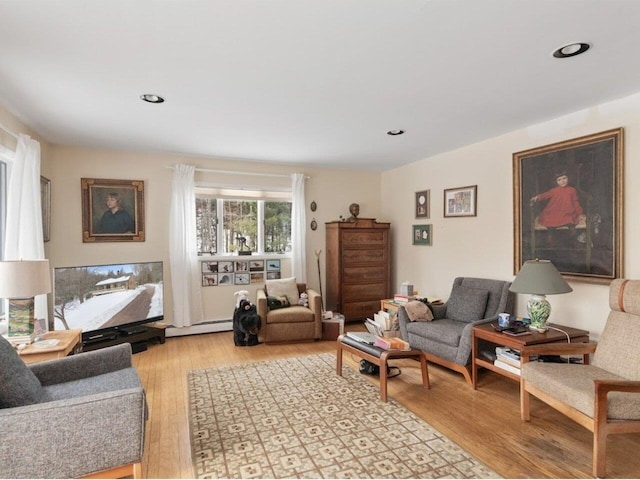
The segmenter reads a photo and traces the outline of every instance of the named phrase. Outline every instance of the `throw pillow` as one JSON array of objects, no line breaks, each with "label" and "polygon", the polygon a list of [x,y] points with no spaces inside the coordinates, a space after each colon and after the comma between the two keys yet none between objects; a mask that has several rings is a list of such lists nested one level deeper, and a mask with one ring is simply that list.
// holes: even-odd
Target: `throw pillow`
[{"label": "throw pillow", "polygon": [[410,321],[430,321],[434,319],[433,313],[431,309],[423,302],[419,301],[410,301],[405,304],[404,307],[408,316]]},{"label": "throw pillow", "polygon": [[279,297],[267,295],[267,305],[269,310],[273,310],[281,308],[285,308],[290,306],[290,303],[285,295],[279,296]]},{"label": "throw pillow", "polygon": [[484,317],[488,296],[488,291],[485,290],[455,285],[452,290],[451,295],[447,303],[446,316],[451,319],[459,321],[469,322],[479,320]]},{"label": "throw pillow", "polygon": [[44,391],[39,380],[31,370],[20,357],[11,343],[1,336],[0,337],[0,408],[10,408],[39,403],[44,397]]},{"label": "throw pillow", "polygon": [[277,297],[286,296],[290,304],[297,305],[299,298],[299,294],[295,277],[273,280],[266,280],[265,284],[267,296],[272,296]]}]

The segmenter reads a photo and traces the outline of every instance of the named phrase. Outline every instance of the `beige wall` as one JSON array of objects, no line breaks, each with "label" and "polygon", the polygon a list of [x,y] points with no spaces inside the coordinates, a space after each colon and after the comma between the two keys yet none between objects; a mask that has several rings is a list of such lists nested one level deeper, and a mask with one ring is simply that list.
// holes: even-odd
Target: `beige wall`
[{"label": "beige wall", "polygon": [[[430,158],[384,173],[382,179],[382,216],[393,221],[393,286],[408,279],[423,294],[446,298],[449,294],[453,279],[458,276],[474,276],[513,280],[513,208],[512,153],[618,127],[624,127],[625,158],[624,173],[624,277],[640,279],[640,249],[637,245],[640,232],[638,218],[640,199],[640,93],[626,98],[582,111]],[[553,307],[551,321],[590,330],[596,338],[601,332],[608,312],[608,286],[572,281],[573,293],[548,297]],[[443,218],[443,189],[478,185],[477,217]],[[418,221],[414,217],[414,192],[429,189],[431,194],[431,219]],[[412,246],[411,225],[421,223],[433,224],[433,246]],[[526,295],[518,295],[517,314],[526,314]]]},{"label": "beige wall", "polygon": [[[168,222],[172,173],[166,166],[179,163],[191,164],[201,168],[289,174],[296,172],[305,173],[310,176],[306,183],[307,211],[307,281],[314,288],[318,289],[318,275],[315,251],[323,250],[321,255],[322,277],[324,282],[324,222],[335,220],[341,215],[348,216],[348,205],[352,202],[360,202],[362,216],[380,216],[380,174],[349,171],[326,170],[191,157],[162,154],[150,154],[56,146],[52,150],[49,176],[52,182],[52,227],[49,255],[52,267],[93,264],[161,260],[165,262],[165,315],[168,322],[172,322],[172,310],[168,242]],[[82,177],[137,180],[145,180],[145,204],[146,242],[88,244],[82,242],[81,223],[81,198],[80,181]],[[231,318],[235,301],[233,292],[245,288],[250,290],[250,298],[255,298],[256,287],[220,286],[203,288],[203,306],[206,320],[223,320]],[[274,180],[270,177],[236,176],[202,173],[196,173],[196,181],[256,184],[261,181],[290,184],[288,179]],[[314,199],[318,206],[316,213],[310,213],[309,204]],[[309,225],[314,216],[319,228],[312,232]],[[283,274],[290,272],[290,261],[284,260]]]},{"label": "beige wall", "polygon": [[[204,168],[283,173],[301,171],[311,176],[307,183],[307,224],[315,217],[319,228],[314,232],[307,228],[307,280],[312,287],[318,288],[315,252],[321,250],[321,269],[324,282],[324,223],[348,215],[348,204],[358,202],[361,206],[361,217],[372,217],[392,223],[392,265],[394,290],[404,279],[412,282],[421,293],[446,298],[455,276],[476,276],[513,280],[512,153],[621,126],[625,128],[624,237],[624,277],[640,279],[640,250],[636,246],[640,231],[640,222],[636,222],[640,200],[640,93],[631,96],[417,162],[382,174],[348,171],[315,169],[201,158],[50,146],[0,106],[0,123],[16,132],[29,133],[42,143],[42,172],[52,180],[52,236],[44,248],[53,266],[146,260],[164,260],[167,286],[165,305],[168,321],[172,321],[170,277],[168,255],[168,215],[171,172],[165,166],[182,162]],[[81,243],[80,177],[135,179],[145,180],[147,239],[144,243],[106,243],[94,245]],[[608,310],[607,286],[573,281],[573,293],[551,297],[553,321],[590,330],[597,337],[602,330]],[[478,184],[478,216],[471,218],[443,218],[443,189]],[[203,302],[208,320],[230,318],[235,287],[206,287]],[[413,208],[414,191],[431,189],[431,218],[424,222],[415,221]],[[430,222],[433,226],[433,247],[412,246],[411,225]],[[519,295],[517,310],[520,315],[525,312],[526,296]],[[309,204],[314,199],[319,207],[315,213],[310,212]]]}]

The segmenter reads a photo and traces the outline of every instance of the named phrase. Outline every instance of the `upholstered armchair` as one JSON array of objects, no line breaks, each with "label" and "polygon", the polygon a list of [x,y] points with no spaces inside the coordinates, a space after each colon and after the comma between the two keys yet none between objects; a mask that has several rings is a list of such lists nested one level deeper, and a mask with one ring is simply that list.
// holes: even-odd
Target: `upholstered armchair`
[{"label": "upholstered armchair", "polygon": [[402,338],[410,343],[412,348],[424,351],[428,361],[438,364],[463,374],[468,383],[472,384],[471,366],[472,328],[477,325],[497,321],[498,313],[513,313],[514,294],[508,291],[511,282],[498,280],[464,277],[458,277],[454,281],[450,296],[445,304],[433,306],[433,319],[429,321],[412,321],[404,306],[398,309],[398,320]]},{"label": "upholstered armchair", "polygon": [[74,478],[93,475],[108,478],[128,476],[141,477],[140,464],[143,452],[146,411],[145,395],[138,375],[131,362],[131,347],[128,343],[103,349],[27,366],[7,340],[0,336],[0,478]]},{"label": "upholstered armchair", "polygon": [[[257,311],[262,323],[260,337],[265,343],[298,341],[303,340],[319,340],[322,335],[322,306],[320,294],[312,289],[307,289],[305,284],[296,282],[295,278],[275,280],[266,280],[265,288],[257,290]],[[297,304],[301,294],[307,292],[308,298],[308,307]]]},{"label": "upholstered armchair", "polygon": [[[604,477],[606,473],[606,448],[607,438],[609,434],[640,432],[640,349],[638,345],[640,338],[640,280],[615,279],[610,285],[609,298],[610,312],[603,331],[597,344],[548,344],[524,347],[521,352],[522,363],[521,376],[521,417],[525,422],[530,420],[530,395],[533,395],[578,423],[593,432],[593,476]],[[534,354],[547,355],[582,355],[592,353],[590,364],[529,362],[529,357]]]}]

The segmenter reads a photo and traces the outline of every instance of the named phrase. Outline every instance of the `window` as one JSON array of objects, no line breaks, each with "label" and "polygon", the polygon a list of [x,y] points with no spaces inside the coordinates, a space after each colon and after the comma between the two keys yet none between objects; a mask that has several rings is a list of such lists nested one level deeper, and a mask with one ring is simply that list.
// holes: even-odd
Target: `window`
[{"label": "window", "polygon": [[255,253],[268,254],[286,253],[291,251],[291,193],[286,191],[244,190],[212,187],[196,187],[196,210],[197,250],[199,255],[226,255],[248,250]]}]

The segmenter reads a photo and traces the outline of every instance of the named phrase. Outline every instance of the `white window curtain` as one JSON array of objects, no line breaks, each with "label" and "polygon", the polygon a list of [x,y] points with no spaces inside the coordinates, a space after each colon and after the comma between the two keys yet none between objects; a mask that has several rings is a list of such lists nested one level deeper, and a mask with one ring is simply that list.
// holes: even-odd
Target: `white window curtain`
[{"label": "white window curtain", "polygon": [[[4,256],[5,260],[39,260],[44,259],[44,247],[41,204],[40,175],[40,144],[27,135],[19,134],[14,160],[8,164],[7,173],[8,180],[7,191],[6,235]],[[40,295],[35,297],[35,318],[48,320],[47,295]]]},{"label": "white window curtain", "polygon": [[291,175],[292,181],[292,225],[291,229],[293,258],[292,259],[292,271],[298,282],[306,283],[306,235],[305,196],[305,180],[306,176],[303,174],[295,173]]},{"label": "white window curtain", "polygon": [[173,296],[173,327],[187,327],[201,322],[203,318],[201,298],[201,289],[196,247],[195,181],[194,183],[195,167],[181,164],[174,166],[172,188],[169,226],[170,230],[170,251],[171,281]]}]

